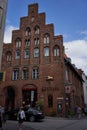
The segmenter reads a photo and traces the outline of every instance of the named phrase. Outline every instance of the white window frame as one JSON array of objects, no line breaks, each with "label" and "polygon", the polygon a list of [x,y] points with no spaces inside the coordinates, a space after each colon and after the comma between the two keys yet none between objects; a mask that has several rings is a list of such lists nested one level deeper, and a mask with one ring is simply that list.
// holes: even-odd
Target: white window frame
[{"label": "white window frame", "polygon": [[24,51],[24,58],[27,59],[29,58],[29,55],[30,51],[28,49]]},{"label": "white window frame", "polygon": [[12,76],[12,80],[18,80],[19,76],[19,70],[17,69],[18,70],[13,70]]},{"label": "white window frame", "polygon": [[33,68],[32,73],[32,79],[38,79],[39,75],[39,71],[38,68]]},{"label": "white window frame", "polygon": [[44,56],[47,57],[49,56],[49,47],[45,47],[44,50]]},{"label": "white window frame", "polygon": [[39,57],[39,50],[40,49],[36,48],[34,50],[34,57]]}]

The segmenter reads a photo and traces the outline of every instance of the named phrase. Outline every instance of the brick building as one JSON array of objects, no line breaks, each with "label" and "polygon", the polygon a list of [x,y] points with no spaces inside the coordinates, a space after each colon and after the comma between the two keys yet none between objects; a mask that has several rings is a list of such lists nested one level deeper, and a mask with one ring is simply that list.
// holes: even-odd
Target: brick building
[{"label": "brick building", "polygon": [[[69,109],[73,110],[73,109],[76,105],[80,105],[82,108],[83,102],[82,80],[82,79],[67,57],[64,57],[64,52],[63,39],[62,35],[55,36],[54,33],[54,24],[46,24],[46,17],[45,13],[38,13],[38,4],[36,3],[28,6],[28,16],[20,18],[20,26],[19,30],[13,30],[12,35],[12,42],[7,44],[3,44],[2,65],[2,71],[5,71],[5,81],[1,83],[1,90],[0,97],[1,95],[0,102],[8,109],[18,107],[23,104],[23,105],[27,105],[29,104],[33,107],[35,107],[37,101],[41,106],[41,102],[43,105],[43,111],[48,115],[56,114],[61,115],[61,116],[66,114]],[[77,101],[74,101],[76,97]]]}]

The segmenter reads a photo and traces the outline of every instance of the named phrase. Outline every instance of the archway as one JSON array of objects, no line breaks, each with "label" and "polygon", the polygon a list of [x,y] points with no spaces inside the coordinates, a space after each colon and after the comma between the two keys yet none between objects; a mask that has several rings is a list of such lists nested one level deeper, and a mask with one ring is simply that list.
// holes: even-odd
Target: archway
[{"label": "archway", "polygon": [[30,105],[31,107],[35,107],[37,99],[37,88],[35,86],[31,85],[28,85],[24,86],[22,90],[23,100],[24,105]]},{"label": "archway", "polygon": [[15,104],[14,105],[15,101],[15,92],[13,88],[12,87],[8,87],[4,89],[5,97],[5,108],[8,110],[12,110],[13,109]]}]

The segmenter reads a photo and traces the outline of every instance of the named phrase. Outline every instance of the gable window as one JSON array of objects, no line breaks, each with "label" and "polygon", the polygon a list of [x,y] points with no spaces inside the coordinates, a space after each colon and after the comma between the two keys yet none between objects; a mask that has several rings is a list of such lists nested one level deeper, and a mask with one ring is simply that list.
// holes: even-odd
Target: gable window
[{"label": "gable window", "polygon": [[48,95],[48,107],[53,107],[53,96],[52,95]]},{"label": "gable window", "polygon": [[35,38],[34,40],[34,44],[35,46],[39,45],[39,38]]},{"label": "gable window", "polygon": [[58,46],[55,46],[54,49],[54,56],[59,56],[59,50]]},{"label": "gable window", "polygon": [[29,58],[29,50],[28,49],[24,51],[24,57],[25,59]]},{"label": "gable window", "polygon": [[28,68],[24,68],[22,72],[22,79],[27,80],[28,78]]},{"label": "gable window", "polygon": [[18,69],[14,69],[12,73],[12,80],[18,80],[19,76],[19,70]]},{"label": "gable window", "polygon": [[40,30],[38,26],[36,26],[34,30],[35,30],[35,34],[39,34]]},{"label": "gable window", "polygon": [[45,34],[44,37],[44,44],[49,44],[49,34]]},{"label": "gable window", "polygon": [[46,47],[44,49],[44,55],[45,57],[49,56],[49,49],[50,48]]},{"label": "gable window", "polygon": [[29,27],[27,27],[26,30],[26,36],[27,36],[31,35],[31,31]]},{"label": "gable window", "polygon": [[21,47],[21,40],[22,39],[18,38],[16,40],[16,48]]},{"label": "gable window", "polygon": [[32,79],[38,79],[39,75],[39,71],[37,67],[35,68],[33,68],[32,73]]},{"label": "gable window", "polygon": [[15,60],[16,59],[20,59],[20,50],[16,50]]},{"label": "gable window", "polygon": [[34,57],[39,57],[39,50],[40,49],[36,48],[34,50]]},{"label": "gable window", "polygon": [[31,40],[27,39],[25,41],[25,46],[28,47],[30,46],[30,41]]},{"label": "gable window", "polygon": [[9,63],[10,62],[12,57],[11,52],[7,52],[6,57],[6,59]]}]

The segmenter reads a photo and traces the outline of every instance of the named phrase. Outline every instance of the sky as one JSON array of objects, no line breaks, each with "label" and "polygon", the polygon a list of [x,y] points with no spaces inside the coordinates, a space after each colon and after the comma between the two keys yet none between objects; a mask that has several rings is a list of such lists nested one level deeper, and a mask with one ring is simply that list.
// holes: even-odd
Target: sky
[{"label": "sky", "polygon": [[10,43],[12,38],[12,30],[19,29],[20,23],[20,18],[28,15],[28,6],[29,4],[38,3],[39,7],[39,13],[45,12],[46,14],[46,24],[54,23],[54,35],[63,35],[63,42],[65,49],[65,53],[66,53],[68,57],[70,57],[72,62],[70,63],[75,64],[75,65],[78,69],[82,69],[85,74],[87,75],[87,0],[8,0],[7,14],[6,17],[5,33],[4,40],[5,43]]}]

